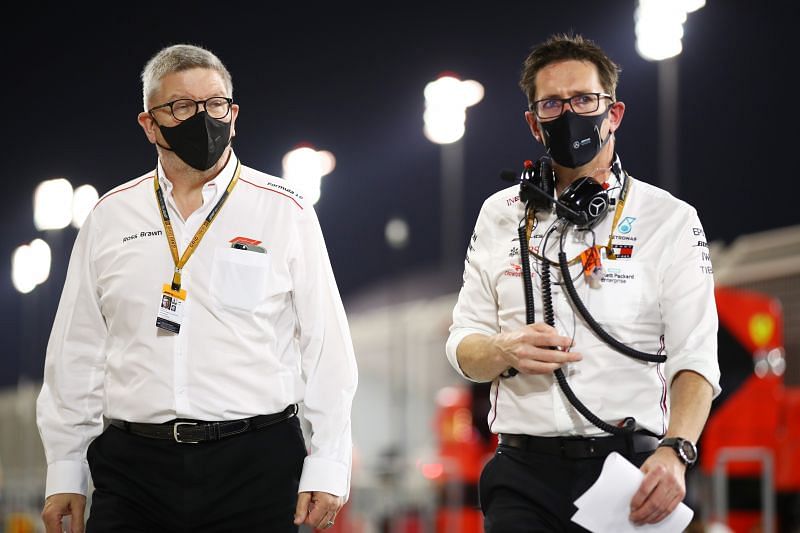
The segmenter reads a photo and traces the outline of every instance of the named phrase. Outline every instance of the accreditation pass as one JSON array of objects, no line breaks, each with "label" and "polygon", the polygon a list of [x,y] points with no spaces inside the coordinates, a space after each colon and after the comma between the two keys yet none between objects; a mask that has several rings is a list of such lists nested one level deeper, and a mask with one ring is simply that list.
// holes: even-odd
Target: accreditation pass
[{"label": "accreditation pass", "polygon": [[178,290],[174,290],[169,283],[163,286],[161,299],[158,310],[156,324],[157,327],[173,333],[179,333],[183,317],[186,297],[186,291],[182,289]]}]

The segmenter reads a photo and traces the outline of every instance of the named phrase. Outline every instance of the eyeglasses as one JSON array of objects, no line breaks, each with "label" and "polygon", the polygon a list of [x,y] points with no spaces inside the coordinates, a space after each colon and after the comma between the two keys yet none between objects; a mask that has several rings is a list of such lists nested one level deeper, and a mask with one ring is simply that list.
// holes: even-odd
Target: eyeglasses
[{"label": "eyeglasses", "polygon": [[230,111],[232,102],[232,98],[224,97],[212,97],[202,101],[197,101],[190,99],[179,99],[154,107],[149,110],[150,113],[158,109],[169,107],[174,118],[179,121],[184,121],[194,116],[199,110],[200,105],[202,105],[207,114],[214,119],[221,119],[227,116]]},{"label": "eyeglasses", "polygon": [[573,112],[580,115],[590,114],[598,110],[601,97],[613,100],[611,95],[603,93],[585,93],[566,98],[548,98],[535,101],[529,106],[529,110],[534,112],[539,119],[548,119],[560,116],[563,112],[564,104],[568,103]]}]

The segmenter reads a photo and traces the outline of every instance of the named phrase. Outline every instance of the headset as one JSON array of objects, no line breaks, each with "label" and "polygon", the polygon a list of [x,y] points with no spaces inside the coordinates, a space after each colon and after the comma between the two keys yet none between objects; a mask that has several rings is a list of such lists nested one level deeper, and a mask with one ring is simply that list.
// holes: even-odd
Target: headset
[{"label": "headset", "polygon": [[520,199],[537,210],[551,210],[555,204],[557,218],[564,219],[578,228],[587,230],[592,228],[602,221],[608,211],[610,204],[608,193],[605,187],[589,176],[582,177],[572,183],[556,198],[554,197],[555,177],[550,158],[545,156],[541,158],[534,163],[529,160],[525,160],[523,173],[520,177]]},{"label": "headset", "polygon": [[[664,355],[646,353],[630,348],[610,335],[593,317],[581,300],[574,286],[564,248],[564,240],[569,226],[573,225],[579,230],[591,230],[604,219],[613,203],[609,198],[606,187],[589,176],[581,177],[569,185],[558,197],[554,198],[555,175],[549,158],[544,156],[535,163],[525,160],[523,173],[517,178],[513,171],[501,171],[501,179],[519,181],[520,198],[525,204],[525,213],[519,227],[520,253],[526,312],[526,325],[535,322],[533,290],[530,270],[527,222],[529,211],[543,210],[552,211],[554,205],[557,218],[562,224],[554,224],[546,234],[561,228],[560,248],[557,265],[562,272],[562,281],[570,300],[591,329],[607,344],[621,353],[638,360],[661,363],[667,360]],[[559,368],[554,372],[557,382],[572,405],[593,425],[611,434],[632,434],[635,429],[635,421],[631,416],[625,419],[621,427],[609,424],[592,413],[577,397],[567,382],[563,370]],[[551,282],[549,272],[551,261],[542,255],[540,273],[544,322],[551,326],[555,325],[550,286]],[[629,186],[629,179],[616,157],[611,169],[617,177],[623,176],[624,182],[621,198],[626,194]],[[507,379],[519,373],[515,368],[510,368],[500,376]]]}]

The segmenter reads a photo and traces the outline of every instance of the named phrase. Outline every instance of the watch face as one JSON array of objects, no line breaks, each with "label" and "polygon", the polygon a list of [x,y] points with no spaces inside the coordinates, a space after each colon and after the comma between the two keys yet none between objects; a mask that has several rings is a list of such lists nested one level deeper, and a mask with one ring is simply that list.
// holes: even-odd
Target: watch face
[{"label": "watch face", "polygon": [[681,440],[679,444],[683,455],[689,463],[694,463],[697,458],[697,452],[695,447],[691,441],[685,440]]}]

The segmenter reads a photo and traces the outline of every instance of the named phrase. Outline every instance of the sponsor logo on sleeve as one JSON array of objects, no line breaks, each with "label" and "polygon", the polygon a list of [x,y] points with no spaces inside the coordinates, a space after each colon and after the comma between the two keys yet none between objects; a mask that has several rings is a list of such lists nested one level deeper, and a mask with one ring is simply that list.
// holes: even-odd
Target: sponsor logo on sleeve
[{"label": "sponsor logo on sleeve", "polygon": [[478,235],[474,230],[468,242],[468,246],[467,251],[465,257],[465,262],[470,264],[470,258],[471,254],[475,252],[475,244],[477,241]]},{"label": "sponsor logo on sleeve", "polygon": [[704,264],[699,265],[701,273],[708,275],[713,275],[713,268],[711,264],[709,246],[706,239],[705,234],[703,229],[699,227],[693,227],[692,230],[693,237],[699,238],[693,246],[696,248],[701,248],[700,253],[700,261]]},{"label": "sponsor logo on sleeve", "polygon": [[505,276],[518,277],[522,277],[522,265],[518,263],[513,263],[513,262],[509,264],[509,268],[504,273]]}]

